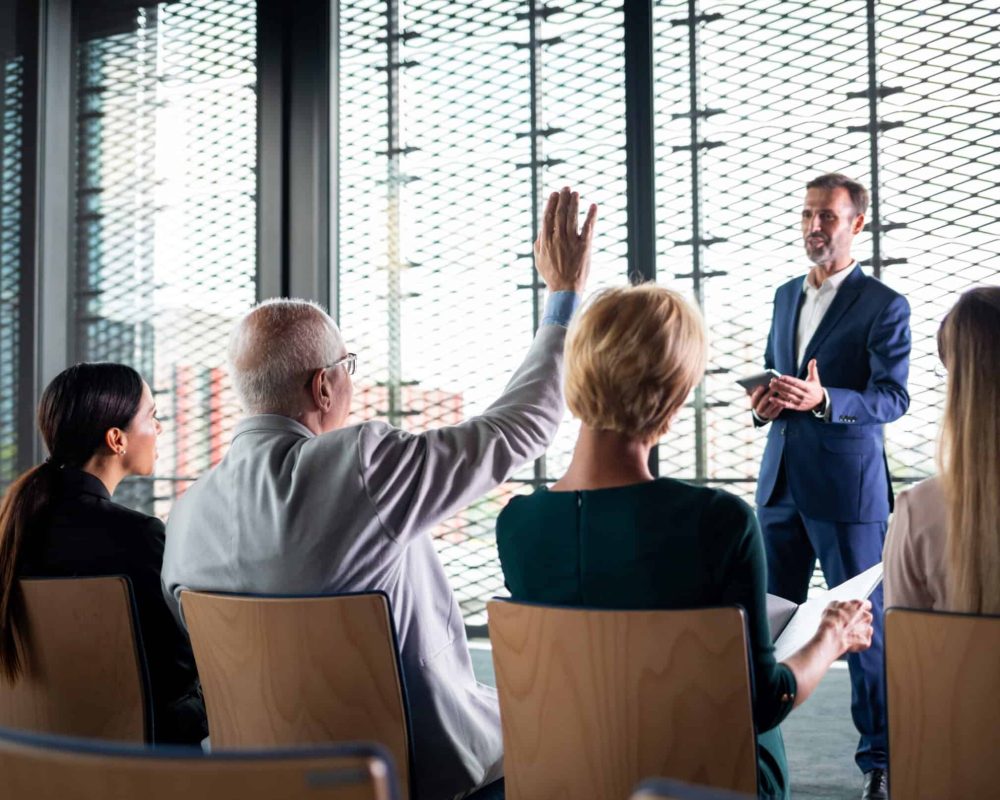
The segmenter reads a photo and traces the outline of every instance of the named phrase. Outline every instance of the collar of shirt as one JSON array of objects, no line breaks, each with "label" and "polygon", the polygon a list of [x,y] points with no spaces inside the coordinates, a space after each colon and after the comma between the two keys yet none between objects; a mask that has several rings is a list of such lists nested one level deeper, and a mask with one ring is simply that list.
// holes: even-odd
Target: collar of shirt
[{"label": "collar of shirt", "polygon": [[244,434],[252,432],[273,432],[291,434],[305,438],[314,438],[315,434],[300,422],[289,417],[276,414],[261,414],[244,418],[238,422],[234,429],[233,441]]},{"label": "collar of shirt", "polygon": [[828,277],[819,288],[814,286],[811,279],[812,271],[808,272],[804,278],[802,292],[808,296],[815,294],[831,292],[836,292],[839,287],[850,273],[854,270],[857,262],[853,260],[848,266]]}]

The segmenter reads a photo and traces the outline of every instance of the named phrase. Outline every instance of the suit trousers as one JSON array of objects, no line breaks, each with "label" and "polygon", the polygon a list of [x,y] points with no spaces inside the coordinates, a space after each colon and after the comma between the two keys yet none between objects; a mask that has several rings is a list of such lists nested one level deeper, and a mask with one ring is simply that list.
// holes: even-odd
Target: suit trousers
[{"label": "suit trousers", "polygon": [[[768,573],[768,592],[801,604],[805,600],[817,557],[828,585],[835,586],[881,562],[887,522],[846,523],[811,519],[799,513],[788,487],[783,463],[775,489],[768,504],[758,508],[758,517],[764,538]],[[882,584],[871,596],[874,632],[870,649],[847,657],[852,687],[851,711],[860,739],[855,758],[861,771],[887,767],[887,728],[884,675]]]}]

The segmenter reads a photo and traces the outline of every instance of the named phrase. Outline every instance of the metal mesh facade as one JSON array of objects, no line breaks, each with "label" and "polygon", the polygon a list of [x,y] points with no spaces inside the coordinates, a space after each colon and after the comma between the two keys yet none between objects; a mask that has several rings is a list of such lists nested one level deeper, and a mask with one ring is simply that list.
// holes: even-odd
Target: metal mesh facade
[{"label": "metal mesh facade", "polygon": [[184,486],[220,459],[239,410],[224,371],[226,344],[233,322],[256,298],[257,11],[254,0],[189,0],[142,8],[107,23],[81,42],[78,53],[76,280],[76,359],[121,361],[137,368],[153,388],[163,426],[155,479],[131,483],[124,499],[137,507],[163,514]]},{"label": "metal mesh facade", "polygon": [[5,57],[0,53],[0,492],[16,477],[18,448],[19,342],[23,215],[22,190],[24,67],[21,57]]},{"label": "metal mesh facade", "polygon": [[[464,420],[494,401],[524,355],[539,318],[544,295],[539,291],[530,253],[541,200],[548,191],[570,181],[586,200],[601,204],[601,232],[593,268],[592,287],[620,283],[625,272],[625,191],[622,11],[598,2],[567,3],[557,15],[515,0],[490,3],[431,1],[400,4],[381,2],[340,4],[339,319],[350,348],[360,353],[354,418],[384,418],[410,431]],[[502,588],[494,541],[494,519],[511,495],[564,471],[575,437],[575,427],[566,425],[546,458],[436,530],[438,549],[469,622],[483,622],[483,600]]]},{"label": "metal mesh facade", "polygon": [[[998,279],[1000,173],[998,15],[991,0],[937,3],[930,0],[750,0],[744,4],[666,0],[654,8],[657,278],[699,301],[713,337],[709,374],[659,448],[661,474],[721,486],[751,500],[765,435],[751,428],[745,399],[732,379],[760,367],[775,287],[808,269],[798,231],[799,205],[809,176],[839,170],[873,187],[868,230],[855,242],[858,259],[912,302],[911,413],[888,428],[888,453],[897,484],[931,474],[942,399],[934,339],[940,319],[962,289]],[[339,317],[352,348],[361,354],[355,413],[360,418],[383,417],[410,430],[466,419],[494,399],[526,348],[538,315],[530,250],[542,194],[568,182],[602,207],[591,289],[626,280],[623,11],[602,3],[469,2],[372,0],[340,6]],[[482,622],[483,601],[502,587],[493,540],[494,518],[509,496],[562,474],[577,428],[567,423],[544,460],[436,531],[438,546],[469,622]]]},{"label": "metal mesh facade", "polygon": [[997,79],[998,15],[987,0],[942,4],[905,0],[875,3],[874,25],[867,24],[870,3],[755,0],[746,4],[661,2],[656,6],[658,229],[662,269],[699,298],[713,334],[711,369],[693,409],[706,436],[697,445],[701,463],[691,463],[689,443],[668,439],[660,448],[665,470],[725,486],[751,500],[764,436],[746,426],[746,402],[732,378],[760,367],[775,287],[808,269],[798,231],[798,208],[807,178],[829,171],[844,172],[874,188],[870,221],[854,252],[866,267],[908,297],[912,308],[913,348],[909,415],[887,428],[887,451],[897,485],[931,475],[943,394],[934,341],[939,322],[959,292],[973,284],[998,281],[1000,222],[995,202],[1000,193]]}]

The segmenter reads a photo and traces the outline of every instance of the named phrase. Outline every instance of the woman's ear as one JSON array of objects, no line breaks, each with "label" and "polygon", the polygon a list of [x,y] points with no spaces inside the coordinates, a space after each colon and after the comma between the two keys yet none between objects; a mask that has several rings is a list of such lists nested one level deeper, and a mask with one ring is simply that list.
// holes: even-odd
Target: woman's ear
[{"label": "woman's ear", "polygon": [[106,446],[115,454],[120,455],[124,455],[127,450],[127,436],[124,431],[116,427],[107,430],[104,438]]}]

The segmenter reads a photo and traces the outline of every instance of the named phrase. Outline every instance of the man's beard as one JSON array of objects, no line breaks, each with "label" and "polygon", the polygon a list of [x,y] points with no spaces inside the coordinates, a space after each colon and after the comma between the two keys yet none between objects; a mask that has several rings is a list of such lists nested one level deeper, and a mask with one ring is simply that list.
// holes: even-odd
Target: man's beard
[{"label": "man's beard", "polygon": [[813,239],[807,238],[805,242],[805,248],[807,256],[813,263],[818,264],[826,263],[829,259],[830,251],[830,242],[824,238],[821,241],[819,238]]}]

